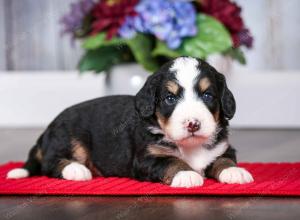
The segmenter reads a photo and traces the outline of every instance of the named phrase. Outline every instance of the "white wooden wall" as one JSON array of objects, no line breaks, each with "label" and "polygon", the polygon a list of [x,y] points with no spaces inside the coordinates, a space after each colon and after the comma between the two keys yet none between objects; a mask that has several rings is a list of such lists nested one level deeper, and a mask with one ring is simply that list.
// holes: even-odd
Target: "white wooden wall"
[{"label": "white wooden wall", "polygon": [[5,31],[4,8],[4,0],[0,0],[0,70],[2,70],[6,68],[6,51],[5,44],[6,46],[5,37]]},{"label": "white wooden wall", "polygon": [[300,0],[236,0],[243,8],[243,13],[246,23],[250,28],[254,35],[255,39],[253,50],[247,53],[248,63],[247,68],[251,70],[300,70],[300,64],[299,60],[300,56]]},{"label": "white wooden wall", "polygon": [[[58,23],[59,17],[68,10],[70,2],[74,2],[74,0],[0,0],[0,70],[70,70],[75,69],[79,58],[82,52],[79,46],[72,48],[69,41],[68,37],[61,38],[60,33],[61,27]],[[236,0],[243,8],[245,20],[255,36],[255,45],[252,51],[247,52],[248,64],[245,68],[235,64],[236,69],[259,70],[300,70],[300,64],[299,60],[300,54],[300,0]]]},{"label": "white wooden wall", "polygon": [[80,46],[73,48],[71,46],[68,37],[61,37],[61,28],[59,21],[62,14],[68,11],[70,2],[74,2],[74,0],[0,0],[0,43],[1,47],[0,56],[0,69],[5,70],[66,70],[75,68],[81,53]]}]

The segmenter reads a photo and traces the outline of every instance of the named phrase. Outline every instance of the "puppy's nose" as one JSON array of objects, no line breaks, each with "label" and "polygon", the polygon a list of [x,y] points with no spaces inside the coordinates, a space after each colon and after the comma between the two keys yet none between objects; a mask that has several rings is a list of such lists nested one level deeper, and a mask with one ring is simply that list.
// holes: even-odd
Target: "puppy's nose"
[{"label": "puppy's nose", "polygon": [[193,133],[199,130],[201,126],[199,121],[197,120],[193,121],[191,121],[189,122],[187,127],[188,131],[189,132]]}]

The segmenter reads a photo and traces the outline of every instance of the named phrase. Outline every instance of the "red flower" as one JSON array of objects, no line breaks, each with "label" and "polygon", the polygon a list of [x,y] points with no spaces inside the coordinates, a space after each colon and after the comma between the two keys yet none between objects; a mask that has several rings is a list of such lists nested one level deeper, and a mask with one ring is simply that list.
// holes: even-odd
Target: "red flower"
[{"label": "red flower", "polygon": [[249,32],[250,31],[245,28],[244,23],[241,17],[241,9],[236,3],[232,2],[229,0],[201,0],[201,11],[214,17],[224,24],[224,26],[228,29],[231,34],[234,45],[234,47],[238,47],[241,45],[246,45],[247,47],[251,47],[252,45],[253,39]]},{"label": "red flower", "polygon": [[107,39],[110,39],[117,34],[119,29],[125,21],[126,16],[132,16],[136,15],[134,8],[138,1],[139,0],[124,0],[116,1],[112,3],[109,1],[103,1],[103,0],[96,4],[93,10],[92,11],[92,15],[94,19],[93,23],[92,24],[92,34],[96,34],[100,32],[105,31],[107,32]]},{"label": "red flower", "polygon": [[249,48],[251,48],[253,45],[253,38],[251,34],[248,29],[243,29],[243,30],[237,33],[233,34],[232,33],[232,38],[234,46],[235,47],[239,47],[240,45],[244,45]]}]

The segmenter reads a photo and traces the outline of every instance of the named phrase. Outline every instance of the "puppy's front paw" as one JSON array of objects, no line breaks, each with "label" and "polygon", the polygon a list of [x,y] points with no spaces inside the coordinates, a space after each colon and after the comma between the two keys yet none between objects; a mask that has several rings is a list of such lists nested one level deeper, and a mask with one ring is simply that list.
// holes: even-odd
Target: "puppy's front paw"
[{"label": "puppy's front paw", "polygon": [[79,163],[75,162],[73,162],[63,168],[62,173],[62,177],[67,180],[81,181],[90,180],[92,179],[92,175],[89,169],[83,165]]},{"label": "puppy's front paw", "polygon": [[221,172],[218,179],[219,179],[220,182],[224,183],[233,184],[237,183],[242,184],[253,182],[254,180],[252,176],[246,169],[238,167],[230,167],[221,171]]},{"label": "puppy's front paw", "polygon": [[204,181],[203,177],[198,173],[194,171],[179,171],[173,178],[171,185],[171,187],[186,187],[186,188],[198,186],[202,186]]}]

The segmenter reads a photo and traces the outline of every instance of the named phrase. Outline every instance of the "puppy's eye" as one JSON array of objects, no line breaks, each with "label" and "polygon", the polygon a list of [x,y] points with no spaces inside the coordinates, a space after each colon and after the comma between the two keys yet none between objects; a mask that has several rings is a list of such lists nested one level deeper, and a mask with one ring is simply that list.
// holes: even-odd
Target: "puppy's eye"
[{"label": "puppy's eye", "polygon": [[168,95],[165,99],[166,104],[169,105],[174,105],[177,101],[177,97],[173,95]]},{"label": "puppy's eye", "polygon": [[213,101],[214,100],[214,96],[211,94],[207,92],[203,94],[202,98],[204,102],[209,103]]}]

